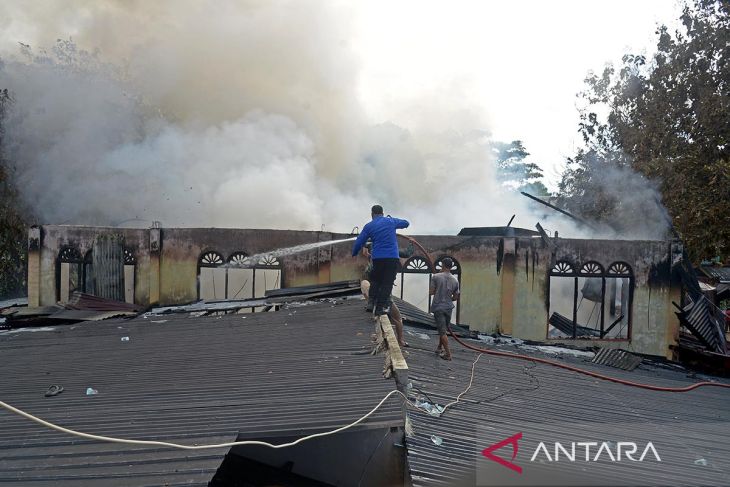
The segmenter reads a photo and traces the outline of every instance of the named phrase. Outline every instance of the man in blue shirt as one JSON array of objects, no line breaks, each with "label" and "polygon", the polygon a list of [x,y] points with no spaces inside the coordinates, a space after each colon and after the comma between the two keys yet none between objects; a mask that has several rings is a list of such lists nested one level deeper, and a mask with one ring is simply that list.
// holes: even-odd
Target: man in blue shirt
[{"label": "man in blue shirt", "polygon": [[366,224],[353,245],[352,255],[356,257],[368,239],[372,240],[372,270],[370,274],[369,309],[375,309],[375,315],[385,315],[389,312],[390,304],[390,298],[394,281],[400,265],[396,229],[408,228],[409,224],[407,220],[384,216],[382,206],[374,205],[371,209],[372,221]]}]

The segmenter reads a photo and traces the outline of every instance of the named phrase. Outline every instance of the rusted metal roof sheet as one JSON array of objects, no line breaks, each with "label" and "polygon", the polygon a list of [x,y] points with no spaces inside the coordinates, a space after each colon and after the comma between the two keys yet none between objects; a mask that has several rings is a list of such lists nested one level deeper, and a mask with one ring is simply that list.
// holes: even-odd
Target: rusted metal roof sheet
[{"label": "rusted metal roof sheet", "polygon": [[[662,462],[633,463],[628,470],[615,470],[610,465],[601,470],[604,485],[726,485],[730,474],[730,409],[726,406],[730,400],[730,390],[715,388],[702,388],[686,393],[655,392],[603,381],[546,365],[508,358],[485,355],[476,363],[472,389],[463,396],[461,402],[438,417],[408,408],[416,436],[407,439],[408,457],[414,486],[475,485],[477,462],[489,462],[480,451],[519,432],[524,433],[515,462],[526,470],[541,467],[546,475],[582,465],[550,464],[538,465],[528,462],[534,450],[529,441],[585,441],[585,425],[610,430],[617,425],[628,424],[648,433],[661,455]],[[409,376],[413,385],[411,397],[419,394],[420,398],[443,405],[453,401],[468,385],[476,353],[462,348],[451,339],[453,362],[444,361],[433,353],[436,343],[435,333],[425,340],[425,333],[419,332],[420,339],[412,338],[408,356]],[[667,386],[684,386],[697,380],[688,378],[687,370],[667,364],[643,365],[631,372],[612,368],[608,374],[605,368],[571,356],[568,351],[557,360],[573,363],[579,367],[634,381]],[[526,350],[520,346],[504,345],[499,350],[547,357],[537,352]],[[496,453],[509,461],[512,451],[508,447]],[[605,439],[616,442],[623,439],[613,433]]]},{"label": "rusted metal roof sheet", "polygon": [[65,308],[73,310],[117,311],[124,311],[137,312],[143,308],[138,305],[96,296],[79,292],[73,292],[68,302],[64,304]]},{"label": "rusted metal roof sheet", "polygon": [[[393,380],[382,379],[383,357],[369,355],[372,325],[359,302],[339,304],[324,303],[276,312],[192,318],[186,315],[153,316],[42,329],[37,331],[0,332],[0,356],[4,357],[0,385],[3,401],[55,423],[89,433],[136,439],[162,440],[188,444],[232,442],[239,434],[248,438],[283,435],[300,436],[345,425],[365,414],[396,386]],[[205,450],[191,451],[118,445],[89,441],[48,429],[0,409],[0,484],[31,486],[97,486],[206,485],[228,450]],[[360,427],[403,426],[402,404],[394,396]],[[55,397],[43,397],[51,384],[61,385],[66,390]],[[87,388],[94,388],[99,394],[86,395]]]}]

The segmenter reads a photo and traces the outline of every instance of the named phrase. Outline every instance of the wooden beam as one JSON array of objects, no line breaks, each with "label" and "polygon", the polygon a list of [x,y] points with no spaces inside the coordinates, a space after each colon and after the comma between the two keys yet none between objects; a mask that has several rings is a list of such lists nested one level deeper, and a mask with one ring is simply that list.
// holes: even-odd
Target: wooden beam
[{"label": "wooden beam", "polygon": [[383,336],[387,345],[387,353],[390,359],[398,390],[405,393],[408,380],[408,367],[399,344],[395,333],[389,319],[386,315],[382,315],[375,318],[380,330],[382,330]]}]

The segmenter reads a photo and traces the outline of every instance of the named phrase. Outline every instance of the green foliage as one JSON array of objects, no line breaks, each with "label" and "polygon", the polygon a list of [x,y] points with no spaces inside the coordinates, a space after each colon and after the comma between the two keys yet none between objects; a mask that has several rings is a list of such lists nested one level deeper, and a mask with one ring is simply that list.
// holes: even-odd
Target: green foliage
[{"label": "green foliage", "polygon": [[11,99],[7,89],[0,90],[0,297],[13,297],[24,294],[26,290],[27,262],[27,225],[17,193],[13,183],[12,169],[4,158],[3,144],[4,140],[4,131],[3,122]]},{"label": "green foliage", "polygon": [[523,141],[516,140],[508,143],[496,141],[491,143],[491,147],[495,155],[497,168],[497,174],[498,178],[504,185],[519,191],[524,191],[539,196],[545,196],[549,194],[548,190],[542,182],[543,175],[543,171],[537,164],[526,162],[525,158],[530,155],[524,146]]},{"label": "green foliage", "polygon": [[[579,95],[586,107],[581,113],[579,129],[587,146],[569,162],[559,192],[569,207],[572,198],[594,191],[605,168],[630,168],[658,182],[663,202],[669,211],[673,224],[695,259],[720,255],[726,261],[730,256],[730,51],[730,2],[726,0],[696,0],[684,7],[681,19],[682,27],[673,33],[664,25],[657,30],[657,52],[651,60],[639,55],[625,55],[618,70],[608,65],[600,75],[590,74],[586,80],[587,90]],[[581,214],[605,221],[615,209],[617,202],[603,199],[599,191],[594,204],[578,203]]]}]

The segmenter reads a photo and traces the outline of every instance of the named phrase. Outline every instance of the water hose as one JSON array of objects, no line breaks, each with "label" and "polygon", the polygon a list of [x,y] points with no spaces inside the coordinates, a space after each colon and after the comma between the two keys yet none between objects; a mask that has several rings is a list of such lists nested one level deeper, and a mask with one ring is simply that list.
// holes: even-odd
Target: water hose
[{"label": "water hose", "polygon": [[421,252],[428,262],[431,268],[434,269],[434,263],[429,254],[421,244],[414,238],[406,235],[400,234],[395,234],[398,236],[405,239],[417,247]]},{"label": "water hose", "polygon": [[624,385],[650,390],[668,392],[687,392],[703,386],[710,386],[726,388],[730,388],[730,384],[707,381],[698,382],[684,387],[665,387],[631,381],[617,378],[579,368],[555,361],[527,355],[514,353],[505,352],[478,347],[465,342],[456,335],[451,329],[450,324],[447,325],[450,335],[463,347],[480,353],[541,363],[549,365],[596,378]]},{"label": "water hose", "polygon": [[[631,381],[617,378],[595,372],[590,371],[551,360],[520,354],[504,352],[478,347],[465,342],[456,335],[451,329],[450,324],[447,323],[447,327],[450,334],[454,339],[458,343],[463,347],[480,353],[541,363],[596,378],[624,385],[650,390],[666,392],[687,392],[703,386],[711,386],[725,388],[730,388],[730,384],[707,381],[698,382],[684,387],[665,387]],[[401,234],[397,235],[409,241],[419,248],[433,269],[433,262],[428,253],[414,238]]]}]

